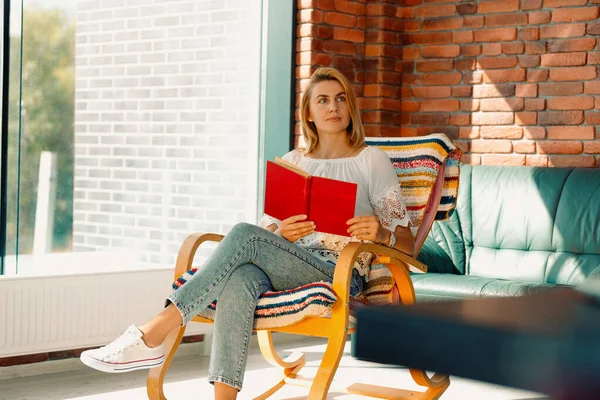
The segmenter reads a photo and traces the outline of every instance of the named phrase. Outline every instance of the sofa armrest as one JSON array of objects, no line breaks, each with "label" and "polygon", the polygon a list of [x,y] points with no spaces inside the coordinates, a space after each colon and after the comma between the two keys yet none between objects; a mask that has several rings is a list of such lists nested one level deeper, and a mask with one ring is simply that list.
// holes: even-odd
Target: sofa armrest
[{"label": "sofa armrest", "polygon": [[428,266],[428,272],[439,273],[446,273],[455,274],[459,273],[451,258],[445,250],[430,236],[426,240],[417,258],[417,259]]}]

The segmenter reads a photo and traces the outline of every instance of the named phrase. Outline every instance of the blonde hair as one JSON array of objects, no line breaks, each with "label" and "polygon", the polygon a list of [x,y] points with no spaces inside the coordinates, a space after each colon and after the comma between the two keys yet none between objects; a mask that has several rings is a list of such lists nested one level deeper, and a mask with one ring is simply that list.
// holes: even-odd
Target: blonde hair
[{"label": "blonde hair", "polygon": [[346,129],[348,142],[352,149],[355,150],[364,145],[365,133],[358,109],[356,95],[352,86],[348,79],[336,69],[327,67],[323,67],[316,70],[311,76],[308,84],[301,100],[300,109],[300,119],[302,134],[306,143],[305,154],[309,153],[315,149],[319,140],[316,126],[313,121],[308,121],[309,113],[309,104],[311,95],[316,84],[325,81],[337,81],[343,88],[346,94],[350,117],[350,123]]}]

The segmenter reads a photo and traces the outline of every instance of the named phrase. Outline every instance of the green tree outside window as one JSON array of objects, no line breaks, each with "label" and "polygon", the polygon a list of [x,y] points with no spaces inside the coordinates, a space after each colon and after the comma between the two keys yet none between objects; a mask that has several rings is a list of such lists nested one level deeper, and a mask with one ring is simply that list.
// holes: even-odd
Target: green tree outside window
[{"label": "green tree outside window", "polygon": [[[66,13],[58,9],[26,8],[23,15],[22,44],[21,37],[11,37],[10,97],[9,112],[9,163],[7,253],[30,254],[32,250],[34,230],[40,154],[44,150],[57,153],[57,189],[52,251],[70,251],[72,242],[74,141],[75,23]],[[17,239],[17,201],[19,206],[19,236]]]}]

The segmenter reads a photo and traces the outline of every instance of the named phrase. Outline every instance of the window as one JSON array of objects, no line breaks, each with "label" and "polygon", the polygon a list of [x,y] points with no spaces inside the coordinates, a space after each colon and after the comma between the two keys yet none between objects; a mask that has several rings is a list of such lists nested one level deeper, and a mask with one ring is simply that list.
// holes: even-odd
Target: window
[{"label": "window", "polygon": [[[291,17],[291,6],[251,0],[11,0],[11,37],[7,205],[5,274],[54,274],[172,266],[181,242],[191,231],[227,232],[238,221],[256,221],[259,201],[259,174],[261,161],[261,90],[271,78],[266,75],[260,46],[270,46],[263,38],[262,13],[277,7]],[[291,35],[287,36],[289,55],[286,70],[291,80]],[[291,32],[292,18],[283,25]]]}]

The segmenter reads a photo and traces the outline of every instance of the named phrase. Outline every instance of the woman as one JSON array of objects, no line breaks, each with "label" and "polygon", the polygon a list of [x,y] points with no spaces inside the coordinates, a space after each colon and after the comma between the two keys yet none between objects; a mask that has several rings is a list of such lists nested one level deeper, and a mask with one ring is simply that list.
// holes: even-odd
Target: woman
[{"label": "woman", "polygon": [[[307,221],[305,215],[292,216],[282,221],[266,216],[261,221],[261,227],[243,223],[236,225],[192,278],[169,297],[164,310],[150,321],[138,327],[132,326],[119,338],[107,346],[82,353],[81,360],[90,367],[107,372],[121,372],[158,366],[164,359],[163,341],[171,331],[187,323],[214,300],[218,299],[213,335],[212,353],[208,380],[214,384],[215,399],[235,399],[241,389],[257,298],[266,291],[291,289],[317,281],[332,281],[336,260],[342,248],[351,241],[370,241],[384,244],[412,255],[414,251],[414,243],[395,172],[387,155],[380,149],[366,146],[355,94],[349,81],[334,68],[320,68],[311,77],[301,102],[300,116],[303,135],[307,145],[303,151],[295,150],[282,157],[314,175],[358,183],[355,217],[347,221],[350,238],[321,233],[312,221]],[[351,283],[351,294],[355,296],[362,291],[372,256],[363,253],[357,261]]]}]

